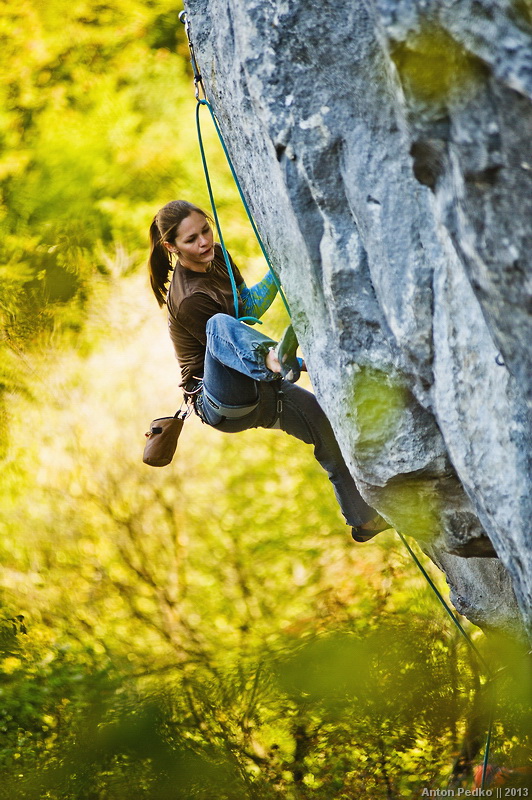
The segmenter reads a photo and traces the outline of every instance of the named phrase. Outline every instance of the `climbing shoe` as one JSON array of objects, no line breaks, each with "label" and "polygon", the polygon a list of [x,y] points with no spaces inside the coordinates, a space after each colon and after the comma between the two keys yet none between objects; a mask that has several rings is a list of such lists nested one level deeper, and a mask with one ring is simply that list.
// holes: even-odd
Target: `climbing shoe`
[{"label": "climbing shoe", "polygon": [[280,340],[275,349],[281,368],[281,376],[289,382],[294,383],[299,379],[301,368],[301,360],[297,358],[296,354],[298,347],[298,341],[292,325],[289,325],[285,330]]},{"label": "climbing shoe", "polygon": [[391,528],[391,525],[379,515],[364,525],[370,525],[370,527],[353,527],[351,534],[354,541],[361,543],[367,542],[380,533]]}]

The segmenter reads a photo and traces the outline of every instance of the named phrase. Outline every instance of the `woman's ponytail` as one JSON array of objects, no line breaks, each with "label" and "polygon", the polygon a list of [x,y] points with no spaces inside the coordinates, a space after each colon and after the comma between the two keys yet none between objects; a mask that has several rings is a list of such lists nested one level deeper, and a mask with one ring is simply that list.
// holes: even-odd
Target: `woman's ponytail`
[{"label": "woman's ponytail", "polygon": [[166,286],[168,280],[168,276],[172,268],[170,253],[164,246],[157,223],[157,218],[154,218],[150,227],[150,253],[148,261],[148,267],[151,286],[160,307],[165,304],[167,291]]}]

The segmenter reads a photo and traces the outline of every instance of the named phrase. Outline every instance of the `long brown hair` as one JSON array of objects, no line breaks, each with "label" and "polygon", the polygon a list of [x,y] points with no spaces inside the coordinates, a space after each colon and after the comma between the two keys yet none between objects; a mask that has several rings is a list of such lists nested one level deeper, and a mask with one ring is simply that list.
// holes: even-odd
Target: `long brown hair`
[{"label": "long brown hair", "polygon": [[150,239],[150,252],[148,264],[151,286],[160,307],[166,302],[168,276],[172,268],[171,255],[164,245],[164,242],[174,243],[180,223],[193,212],[197,212],[211,222],[210,216],[200,208],[184,200],[179,200],[170,202],[158,211],[151,224],[149,233]]}]

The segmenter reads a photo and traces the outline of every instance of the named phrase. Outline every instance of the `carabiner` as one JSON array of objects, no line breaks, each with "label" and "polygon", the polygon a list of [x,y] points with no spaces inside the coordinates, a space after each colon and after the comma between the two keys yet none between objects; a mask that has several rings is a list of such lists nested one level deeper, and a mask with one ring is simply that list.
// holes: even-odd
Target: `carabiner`
[{"label": "carabiner", "polygon": [[186,11],[182,11],[179,15],[179,21],[184,24],[190,53],[190,62],[192,66],[194,78],[195,94],[196,100],[200,101],[200,87],[203,94],[203,99],[206,99],[206,95],[202,77],[197,62],[193,44],[191,38],[191,32],[190,23],[188,19],[188,15]]}]

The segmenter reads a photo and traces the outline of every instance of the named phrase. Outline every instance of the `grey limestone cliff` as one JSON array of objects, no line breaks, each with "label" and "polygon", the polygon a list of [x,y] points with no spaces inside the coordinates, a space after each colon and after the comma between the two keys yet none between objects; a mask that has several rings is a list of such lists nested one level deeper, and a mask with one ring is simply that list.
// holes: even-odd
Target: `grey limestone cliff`
[{"label": "grey limestone cliff", "polygon": [[188,0],[186,6],[197,57],[206,87],[255,218],[286,291],[315,392],[330,419],[346,459],[366,499],[404,534],[414,536],[447,576],[456,609],[484,628],[531,629],[532,571],[530,477],[530,401],[532,396],[530,278],[532,199],[532,89],[531,12],[526,0],[325,0]]}]

